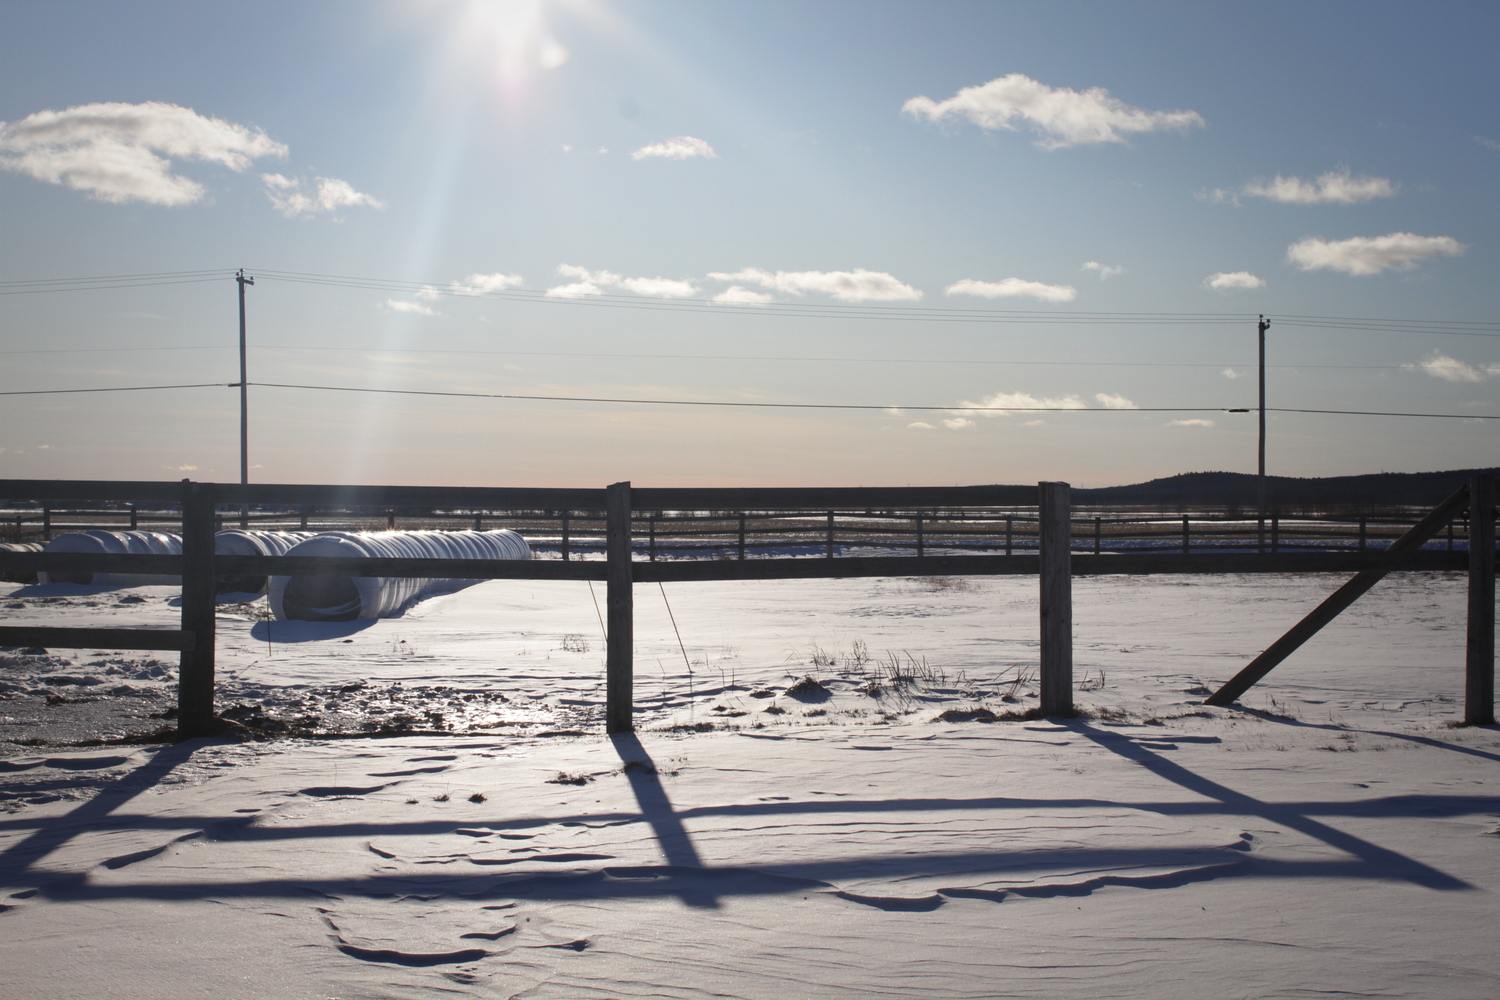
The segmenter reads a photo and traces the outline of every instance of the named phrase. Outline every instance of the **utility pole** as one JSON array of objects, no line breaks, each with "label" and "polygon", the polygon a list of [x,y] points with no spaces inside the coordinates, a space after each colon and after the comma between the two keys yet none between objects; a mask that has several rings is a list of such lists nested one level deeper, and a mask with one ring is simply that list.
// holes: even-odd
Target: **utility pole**
[{"label": "utility pole", "polygon": [[1266,353],[1265,334],[1271,323],[1261,314],[1258,319],[1259,365],[1259,425],[1257,502],[1258,512],[1258,552],[1265,553],[1265,524],[1267,511],[1266,494]]},{"label": "utility pole", "polygon": [[[240,484],[248,484],[248,402],[245,289],[247,285],[254,285],[254,278],[245,276],[244,268],[237,272],[236,278],[238,285],[239,319],[240,415]],[[248,528],[248,505],[241,505],[241,528]]]}]

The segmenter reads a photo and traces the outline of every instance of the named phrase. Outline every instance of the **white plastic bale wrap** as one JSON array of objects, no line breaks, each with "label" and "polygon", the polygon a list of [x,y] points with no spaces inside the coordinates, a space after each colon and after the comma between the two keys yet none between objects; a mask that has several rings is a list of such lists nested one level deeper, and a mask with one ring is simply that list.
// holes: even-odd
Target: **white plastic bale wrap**
[{"label": "white plastic bale wrap", "polygon": [[[355,577],[333,574],[272,576],[268,584],[268,603],[277,620],[338,621],[398,617],[412,604],[425,597],[452,592],[483,581],[471,579],[446,579]],[[398,531],[371,533],[327,532],[294,545],[286,554],[290,556],[315,556],[530,560],[531,548],[519,534],[508,529],[489,531]]]},{"label": "white plastic bale wrap", "polygon": [[[120,531],[90,530],[63,534],[45,543],[43,552],[131,554],[181,554],[181,535],[144,531]],[[181,585],[178,575],[79,572],[69,573],[38,572],[38,583],[73,583],[112,587],[126,587],[160,585]]]},{"label": "white plastic bale wrap", "polygon": [[[6,582],[28,584],[37,582],[37,572],[30,570],[5,570],[0,572],[0,582]],[[40,543],[0,543],[0,551],[9,552],[40,552],[43,548]]]},{"label": "white plastic bale wrap", "polygon": [[[275,556],[284,555],[297,544],[315,536],[310,532],[274,532],[239,529],[226,529],[215,533],[215,555]],[[240,575],[220,574],[217,583],[218,593],[264,593],[269,579],[263,575]]]}]

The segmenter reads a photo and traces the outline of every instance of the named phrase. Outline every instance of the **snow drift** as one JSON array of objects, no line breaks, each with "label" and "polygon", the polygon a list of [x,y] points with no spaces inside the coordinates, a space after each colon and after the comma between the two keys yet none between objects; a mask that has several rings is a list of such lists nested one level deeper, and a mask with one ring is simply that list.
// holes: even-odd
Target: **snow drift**
[{"label": "snow drift", "polygon": [[[482,581],[471,579],[437,579],[378,577],[354,577],[333,573],[270,577],[268,588],[269,605],[277,620],[334,621],[399,617],[410,604],[429,596],[455,591]],[[512,530],[485,531],[401,531],[372,533],[326,532],[293,546],[286,554],[292,556],[494,559],[531,559],[531,550],[523,538]]]}]

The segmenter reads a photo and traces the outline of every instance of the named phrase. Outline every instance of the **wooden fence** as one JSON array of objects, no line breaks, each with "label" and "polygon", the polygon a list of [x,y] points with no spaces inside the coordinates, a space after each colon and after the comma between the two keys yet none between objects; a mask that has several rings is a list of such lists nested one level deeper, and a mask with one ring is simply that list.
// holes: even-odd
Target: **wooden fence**
[{"label": "wooden fence", "polygon": [[[1071,578],[1076,575],[1169,573],[1356,572],[1357,578],[1208,701],[1229,703],[1385,574],[1402,570],[1468,570],[1470,581],[1466,721],[1493,723],[1495,575],[1494,482],[1481,476],[1383,549],[1362,544],[1342,551],[1194,551],[1186,531],[1182,547],[1104,551],[1097,523],[1092,551],[1078,551],[1067,484],[914,488],[637,488],[621,482],[602,489],[475,488],[0,480],[0,497],[52,504],[127,503],[179,507],[183,546],[182,556],[0,552],[0,569],[182,575],[181,627],[174,630],[0,626],[0,645],[180,650],[179,730],[188,736],[213,730],[215,581],[220,574],[270,575],[333,572],[362,576],[604,581],[607,585],[606,729],[613,733],[633,730],[633,583],[710,580],[1022,574],[1039,576],[1041,712],[1050,716],[1073,713]],[[561,516],[563,558],[531,561],[214,555],[214,535],[220,521],[239,521],[237,511],[255,506],[426,511],[507,511],[511,517]],[[809,511],[824,512],[821,558],[746,558],[751,516],[790,515],[805,519]],[[925,532],[923,510],[943,523],[999,518],[997,512],[1027,509],[1035,528],[1022,552],[1013,535],[1016,516],[1006,519],[1004,550],[953,553]],[[656,530],[665,511],[688,523],[705,518],[735,525],[730,558],[660,558]],[[838,517],[872,520],[884,512],[915,520],[915,555],[845,555],[838,536]],[[604,559],[569,559],[569,513],[604,525]],[[1421,548],[1470,510],[1467,552]]]}]

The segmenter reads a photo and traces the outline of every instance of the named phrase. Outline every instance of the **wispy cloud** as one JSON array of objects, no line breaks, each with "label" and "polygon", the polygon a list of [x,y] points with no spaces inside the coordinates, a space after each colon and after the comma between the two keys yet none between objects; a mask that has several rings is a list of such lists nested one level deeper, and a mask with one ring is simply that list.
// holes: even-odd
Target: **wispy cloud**
[{"label": "wispy cloud", "polygon": [[524,279],[519,275],[499,273],[488,274],[474,273],[463,279],[452,281],[446,287],[425,286],[415,294],[420,298],[431,300],[446,295],[477,296],[524,286]]},{"label": "wispy cloud", "polygon": [[1218,291],[1251,290],[1258,289],[1266,286],[1267,282],[1263,279],[1247,271],[1217,272],[1204,279],[1204,283],[1208,288]]},{"label": "wispy cloud", "polygon": [[1122,410],[1132,410],[1139,409],[1138,405],[1122,395],[1103,393],[1097,393],[1094,398],[1107,409]]},{"label": "wispy cloud", "polygon": [[556,270],[560,276],[574,278],[573,282],[548,289],[545,296],[556,298],[572,298],[602,295],[607,290],[619,290],[642,296],[669,298],[687,298],[698,294],[698,288],[689,280],[636,277],[627,277],[605,270],[593,271],[579,266],[563,264]]},{"label": "wispy cloud", "polygon": [[747,268],[737,272],[711,272],[708,277],[714,280],[755,285],[785,294],[800,295],[809,292],[826,294],[839,301],[850,302],[881,301],[914,301],[922,298],[922,292],[901,282],[888,273],[856,269],[849,271],[833,271],[771,272],[756,268]]},{"label": "wispy cloud", "polygon": [[1106,280],[1110,277],[1125,273],[1126,268],[1122,266],[1110,265],[1105,265],[1095,261],[1088,261],[1082,267],[1082,269],[1097,272],[1101,280]]},{"label": "wispy cloud", "polygon": [[947,100],[935,101],[923,95],[909,99],[902,108],[907,114],[937,122],[961,118],[987,130],[1015,130],[1017,122],[1024,122],[1040,135],[1036,145],[1047,150],[1073,145],[1126,141],[1131,134],[1205,126],[1203,118],[1194,111],[1149,111],[1123,103],[1099,86],[1083,91],[1048,86],[1020,73],[1012,73],[980,85],[963,88]]},{"label": "wispy cloud", "polygon": [[1270,182],[1257,180],[1235,190],[1217,189],[1200,193],[1199,197],[1205,200],[1239,204],[1240,197],[1257,197],[1281,203],[1302,205],[1335,204],[1352,205],[1380,198],[1393,197],[1399,186],[1387,178],[1365,175],[1355,176],[1346,165],[1325,173],[1311,180],[1278,175]]},{"label": "wispy cloud", "polygon": [[348,182],[335,178],[317,177],[313,193],[304,192],[302,179],[291,179],[280,174],[261,174],[262,181],[267,185],[267,194],[274,207],[288,218],[320,212],[335,212],[341,208],[366,207],[383,210],[385,203],[368,194],[357,191]]},{"label": "wispy cloud", "polygon": [[918,421],[907,424],[907,429],[930,430],[935,430],[936,428],[931,424],[926,422]]},{"label": "wispy cloud", "polygon": [[1407,370],[1424,372],[1431,376],[1455,383],[1478,383],[1493,378],[1500,378],[1500,362],[1479,366],[1472,365],[1446,355],[1438,351],[1434,351],[1419,362],[1402,364],[1402,367]]},{"label": "wispy cloud", "polygon": [[754,291],[735,284],[724,291],[713,296],[712,301],[723,304],[740,305],[762,305],[774,301],[774,296],[768,293]]},{"label": "wispy cloud", "polygon": [[191,109],[158,101],[138,104],[98,103],[38,112],[12,123],[0,123],[0,167],[85,192],[101,201],[116,203],[135,201],[178,207],[204,200],[204,185],[173,171],[172,159],[206,161],[240,172],[262,157],[286,158],[287,147],[268,138],[263,131],[199,114]]},{"label": "wispy cloud", "polygon": [[1072,285],[1052,285],[1011,277],[997,282],[989,282],[971,279],[963,279],[949,286],[946,290],[947,295],[967,295],[987,298],[1028,297],[1051,302],[1065,302],[1073,300],[1077,293]]},{"label": "wispy cloud", "polygon": [[983,414],[990,417],[1008,416],[1012,414],[1059,409],[1078,410],[1089,409],[1089,405],[1076,394],[1059,397],[1038,397],[1022,392],[1009,393],[999,392],[985,397],[978,402],[965,400],[952,411],[957,414]]},{"label": "wispy cloud", "polygon": [[1168,422],[1167,426],[1203,428],[1212,428],[1216,426],[1215,421],[1209,419],[1193,418],[1189,419],[1172,420]]},{"label": "wispy cloud", "polygon": [[415,302],[391,299],[387,299],[384,304],[386,308],[400,312],[426,316],[436,316],[441,314],[428,306]]},{"label": "wispy cloud", "polygon": [[679,160],[690,158],[717,158],[717,152],[704,140],[688,136],[679,136],[665,141],[647,145],[630,154],[635,161],[650,158],[661,158]]},{"label": "wispy cloud", "polygon": [[1286,177],[1278,175],[1270,182],[1253,182],[1244,186],[1241,191],[1245,196],[1258,197],[1282,203],[1307,205],[1320,204],[1353,204],[1396,195],[1396,185],[1387,178],[1364,175],[1355,177],[1348,167],[1341,167],[1308,181],[1296,176]]},{"label": "wispy cloud", "polygon": [[1234,380],[1242,377],[1242,373],[1239,372],[1232,368],[1227,367],[1221,371],[1221,375],[1229,379]]},{"label": "wispy cloud", "polygon": [[1389,270],[1411,270],[1422,260],[1438,255],[1459,256],[1468,248],[1451,237],[1443,236],[1431,237],[1405,232],[1400,232],[1378,237],[1356,237],[1341,241],[1328,241],[1311,236],[1288,247],[1287,260],[1303,271],[1326,269],[1354,276],[1370,276]]},{"label": "wispy cloud", "polygon": [[974,421],[963,417],[944,419],[940,422],[948,429],[953,430],[973,429],[977,426]]}]

